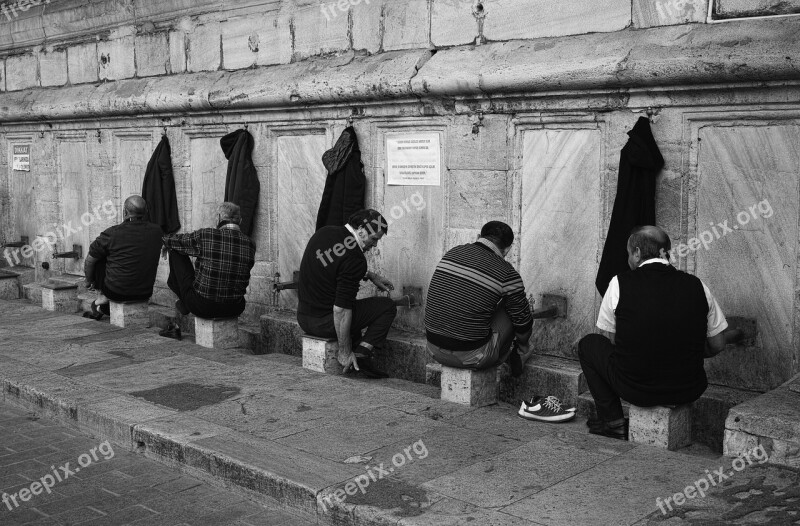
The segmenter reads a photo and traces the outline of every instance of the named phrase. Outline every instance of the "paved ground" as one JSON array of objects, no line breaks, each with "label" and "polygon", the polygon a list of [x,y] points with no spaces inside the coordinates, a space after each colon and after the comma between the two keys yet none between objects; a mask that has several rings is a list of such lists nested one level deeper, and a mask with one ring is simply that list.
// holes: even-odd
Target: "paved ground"
[{"label": "paved ground", "polygon": [[[311,523],[280,511],[267,509],[229,491],[207,484],[141,456],[38,417],[34,413],[0,404],[0,494],[5,494],[7,504],[0,503],[0,525],[45,525],[74,524],[106,526],[129,524],[171,526],[176,525],[305,526]],[[39,495],[22,494],[28,501],[22,502],[20,491],[43,479],[50,491],[38,486],[33,488]],[[58,481],[50,466],[54,466],[62,481]],[[87,467],[80,468],[79,457]]]},{"label": "paved ground", "polygon": [[[283,506],[316,515],[319,524],[373,524],[405,526],[644,525],[800,524],[800,474],[761,463],[755,453],[749,465],[706,454],[675,453],[588,435],[583,420],[561,425],[536,424],[517,418],[513,407],[502,405],[476,410],[440,401],[429,387],[395,380],[374,382],[318,374],[299,368],[296,359],[280,355],[252,356],[237,350],[220,351],[160,338],[151,331],[123,330],[74,316],[53,314],[20,302],[0,302],[0,378],[5,402],[42,407],[42,412],[98,429],[113,440],[185,466],[275,497]],[[158,477],[114,467],[137,491],[158,493]],[[68,461],[97,443],[91,440],[65,455],[53,452],[52,464]],[[33,470],[13,474],[33,478],[47,472],[33,456]],[[198,505],[218,510],[222,506],[201,498]],[[38,496],[34,506],[46,506],[44,500],[57,498]],[[120,484],[107,489],[119,494]],[[232,514],[238,503],[226,508]]]}]

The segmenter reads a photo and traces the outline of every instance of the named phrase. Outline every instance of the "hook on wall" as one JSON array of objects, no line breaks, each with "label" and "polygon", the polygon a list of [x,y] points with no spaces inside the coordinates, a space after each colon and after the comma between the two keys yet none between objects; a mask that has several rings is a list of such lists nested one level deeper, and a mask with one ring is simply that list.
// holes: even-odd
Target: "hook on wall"
[{"label": "hook on wall", "polygon": [[245,122],[243,126],[243,129],[247,131],[249,127],[249,123]]},{"label": "hook on wall", "polygon": [[655,124],[656,121],[660,113],[660,108],[647,107],[646,111],[645,112],[647,116],[650,123]]},{"label": "hook on wall", "polygon": [[162,137],[167,137],[167,127],[165,126],[164,125],[162,133]]},{"label": "hook on wall", "polygon": [[96,131],[96,136],[98,140],[98,143],[102,143],[102,136],[101,131],[102,130],[98,129]]}]

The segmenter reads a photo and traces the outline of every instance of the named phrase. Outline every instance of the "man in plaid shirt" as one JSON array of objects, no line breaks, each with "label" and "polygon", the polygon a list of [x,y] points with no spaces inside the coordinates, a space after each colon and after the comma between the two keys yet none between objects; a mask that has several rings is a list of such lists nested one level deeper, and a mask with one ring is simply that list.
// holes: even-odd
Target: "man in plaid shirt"
[{"label": "man in plaid shirt", "polygon": [[[226,202],[219,207],[219,222],[217,228],[205,228],[189,233],[164,235],[163,240],[165,250],[169,251],[170,274],[167,283],[170,289],[178,295],[177,310],[185,315],[192,313],[201,318],[216,318],[237,317],[244,311],[246,303],[244,298],[249,282],[251,270],[255,262],[255,246],[252,240],[240,231],[241,214],[239,206]],[[197,258],[193,267],[189,256]]]}]

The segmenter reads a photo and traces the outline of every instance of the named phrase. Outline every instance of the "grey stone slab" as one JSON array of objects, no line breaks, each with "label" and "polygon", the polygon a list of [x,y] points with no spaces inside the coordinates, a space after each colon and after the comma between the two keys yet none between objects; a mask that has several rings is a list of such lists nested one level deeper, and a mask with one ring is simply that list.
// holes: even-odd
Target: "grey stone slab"
[{"label": "grey stone slab", "polygon": [[46,345],[39,343],[30,344],[26,341],[27,345],[20,345],[15,350],[7,349],[6,353],[42,369],[53,371],[59,369],[107,360],[110,356],[105,352],[86,349],[76,344],[58,345]]},{"label": "grey stone slab", "polygon": [[528,526],[540,523],[531,520],[536,518],[536,514],[525,518],[513,516],[497,510],[487,510],[459,500],[448,498],[443,498],[433,504],[422,513],[402,518],[398,521],[398,526],[461,526],[467,524],[486,526]]},{"label": "grey stone slab", "polygon": [[443,421],[459,427],[481,431],[494,435],[522,441],[528,441],[557,432],[570,430],[585,433],[584,419],[576,419],[570,422],[562,424],[547,424],[523,420],[516,415],[518,407],[502,403],[497,406],[473,409],[466,413],[459,415],[446,416]]},{"label": "grey stone slab", "polygon": [[126,367],[135,363],[134,361],[127,358],[114,357],[108,359],[75,366],[70,366],[55,370],[60,375],[72,378],[78,378],[92,374],[103,372]]},{"label": "grey stone slab", "polygon": [[784,386],[746,401],[732,408],[729,413],[725,425],[726,429],[743,431],[753,435],[791,441],[800,443],[800,393],[794,392]]},{"label": "grey stone slab", "polygon": [[[35,374],[42,371],[42,369],[23,361],[15,359],[4,354],[0,354],[0,375],[0,379],[14,379]],[[5,349],[0,348],[0,353],[2,353]]]},{"label": "grey stone slab", "polygon": [[441,425],[431,429],[412,440],[401,440],[365,454],[372,459],[362,464],[364,467],[384,465],[392,470],[392,477],[409,483],[418,485],[494,457],[507,451],[517,448],[521,445],[519,441],[448,425]]},{"label": "grey stone slab", "polygon": [[531,517],[539,523],[550,526],[562,525],[567,526],[617,526],[621,524],[632,524],[657,510],[656,499],[671,496],[705,475],[705,469],[712,470],[724,465],[722,460],[701,459],[646,446],[639,446],[622,455],[609,458],[595,466],[503,508],[506,513],[524,518]]},{"label": "grey stone slab", "polygon": [[415,440],[428,430],[441,424],[426,418],[407,414],[394,409],[378,408],[361,414],[340,414],[338,419],[320,427],[277,440],[277,442],[295,447],[304,451],[337,461],[343,461],[351,457],[368,453],[400,440]]},{"label": "grey stone slab", "polygon": [[13,381],[9,381],[8,385],[16,388],[16,392],[12,393],[8,388],[5,392],[8,399],[15,393],[16,402],[27,407],[40,409],[50,417],[71,420],[76,419],[77,406],[80,404],[109,398],[113,396],[112,392],[91,384],[81,383],[51,372],[42,372]]},{"label": "grey stone slab", "polygon": [[478,506],[496,508],[508,505],[599,464],[608,459],[609,455],[556,442],[547,437],[543,437],[491,458],[427,482],[424,486],[450,497],[470,502]]},{"label": "grey stone slab", "polygon": [[117,396],[106,400],[102,400],[80,405],[78,409],[77,418],[78,423],[84,427],[90,429],[100,437],[111,439],[115,443],[127,446],[131,446],[133,427],[138,424],[176,414],[174,410],[162,407],[128,396]]}]

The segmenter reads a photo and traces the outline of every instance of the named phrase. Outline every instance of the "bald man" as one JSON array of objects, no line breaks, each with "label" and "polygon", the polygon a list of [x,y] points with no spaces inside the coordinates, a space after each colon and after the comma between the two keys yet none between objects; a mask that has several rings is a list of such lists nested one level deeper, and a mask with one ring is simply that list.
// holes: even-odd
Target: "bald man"
[{"label": "bald man", "polygon": [[162,243],[162,232],[159,226],[144,220],[147,209],[146,201],[141,196],[131,196],[125,201],[122,223],[106,230],[91,244],[84,268],[87,285],[100,292],[100,296],[92,305],[92,313],[84,315],[98,320],[109,313],[109,301],[121,302],[130,301],[147,301],[152,295]]},{"label": "bald man", "polygon": [[597,418],[587,421],[591,433],[627,440],[627,423],[623,416],[620,398],[640,407],[687,404],[697,400],[708,387],[703,358],[709,358],[724,350],[728,336],[734,337],[733,333],[724,332],[728,324],[712,293],[699,278],[676,269],[669,263],[670,239],[662,229],[654,226],[642,226],[632,231],[627,243],[628,261],[631,272],[622,273],[611,280],[601,306],[596,326],[604,333],[588,335],[579,342],[578,353],[586,381],[596,404]]}]

